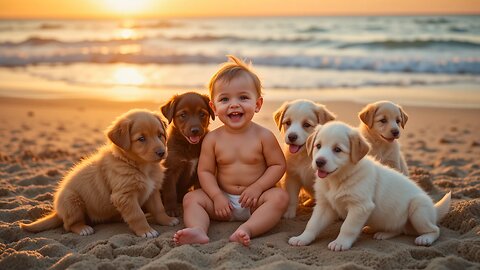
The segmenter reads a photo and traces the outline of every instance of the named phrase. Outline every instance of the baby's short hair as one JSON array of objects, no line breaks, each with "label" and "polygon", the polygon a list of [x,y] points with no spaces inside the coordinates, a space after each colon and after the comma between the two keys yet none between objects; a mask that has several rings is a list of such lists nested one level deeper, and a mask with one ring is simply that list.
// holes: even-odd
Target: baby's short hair
[{"label": "baby's short hair", "polygon": [[254,83],[255,88],[259,97],[262,96],[262,87],[261,82],[257,75],[252,71],[251,67],[241,60],[236,57],[232,55],[226,55],[230,61],[224,63],[222,67],[211,77],[209,84],[209,90],[210,98],[213,99],[214,84],[218,81],[223,81],[229,83],[233,79],[242,75],[247,75],[251,77]]}]

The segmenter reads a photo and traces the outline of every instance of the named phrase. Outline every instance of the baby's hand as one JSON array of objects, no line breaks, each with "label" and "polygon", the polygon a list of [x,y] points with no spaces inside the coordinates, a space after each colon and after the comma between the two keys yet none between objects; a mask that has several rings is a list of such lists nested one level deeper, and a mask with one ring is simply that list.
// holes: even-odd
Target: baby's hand
[{"label": "baby's hand", "polygon": [[226,196],[222,194],[217,194],[213,199],[214,205],[214,209],[216,216],[222,219],[229,220],[231,216],[231,211],[232,207],[229,201]]},{"label": "baby's hand", "polygon": [[240,197],[239,202],[243,208],[247,208],[256,207],[257,205],[258,200],[263,191],[261,188],[254,184],[252,184],[243,191]]}]

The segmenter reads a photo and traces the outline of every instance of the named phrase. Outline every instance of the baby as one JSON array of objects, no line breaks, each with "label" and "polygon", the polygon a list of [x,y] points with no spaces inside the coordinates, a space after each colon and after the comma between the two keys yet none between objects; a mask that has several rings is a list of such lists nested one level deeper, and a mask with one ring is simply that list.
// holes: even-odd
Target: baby
[{"label": "baby", "polygon": [[209,238],[207,234],[211,219],[222,221],[246,221],[228,238],[246,246],[250,245],[250,239],[268,231],[276,225],[288,206],[288,194],[280,188],[274,186],[281,178],[286,170],[286,162],[280,146],[272,132],[252,121],[255,113],[259,112],[263,103],[260,80],[245,63],[233,56],[229,56],[230,62],[225,63],[212,77],[209,84],[209,88],[211,99],[210,104],[216,115],[224,125],[208,133],[203,142],[198,167],[198,173],[201,189],[195,190],[187,194],[183,199],[185,229],[180,230],[174,235],[173,239],[176,244],[209,243]]}]

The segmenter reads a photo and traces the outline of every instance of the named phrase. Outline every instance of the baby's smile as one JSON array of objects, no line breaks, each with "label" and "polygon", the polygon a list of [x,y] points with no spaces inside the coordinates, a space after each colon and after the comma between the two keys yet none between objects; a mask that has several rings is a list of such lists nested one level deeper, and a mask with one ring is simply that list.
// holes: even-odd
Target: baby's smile
[{"label": "baby's smile", "polygon": [[237,112],[231,112],[233,113],[229,113],[228,116],[231,120],[236,121],[236,120],[240,120],[243,115],[243,113]]}]

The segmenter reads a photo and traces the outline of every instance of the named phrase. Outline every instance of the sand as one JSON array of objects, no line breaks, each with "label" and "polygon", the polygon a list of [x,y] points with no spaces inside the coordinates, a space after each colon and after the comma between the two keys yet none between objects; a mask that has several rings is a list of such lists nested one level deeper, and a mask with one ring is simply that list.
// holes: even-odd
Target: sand
[{"label": "sand", "polygon": [[[0,228],[0,269],[170,269],[238,269],[243,268],[266,269],[316,269],[323,267],[330,269],[425,269],[480,269],[480,142],[480,109],[453,109],[404,106],[410,117],[400,141],[413,178],[436,200],[450,190],[453,195],[453,204],[450,212],[441,223],[441,237],[430,247],[416,247],[413,236],[401,236],[381,241],[372,239],[369,235],[362,234],[350,251],[332,252],[327,249],[327,244],[337,236],[341,223],[337,222],[322,233],[316,241],[307,247],[290,247],[287,242],[288,238],[302,233],[313,209],[300,206],[298,218],[282,221],[271,231],[253,240],[250,247],[228,242],[228,237],[240,223],[236,222],[212,222],[209,234],[212,241],[208,244],[175,246],[171,240],[174,232],[183,227],[183,223],[174,227],[152,225],[161,235],[154,239],[143,239],[135,236],[124,223],[94,225],[95,235],[79,236],[59,228],[35,234],[19,229],[19,222],[27,222],[37,219],[51,210],[53,195],[58,182],[70,167],[105,142],[103,131],[115,117],[131,108],[159,109],[158,103],[125,103],[94,100],[57,100],[53,101],[7,98],[0,98]],[[329,109],[338,115],[338,119],[357,126],[357,113],[364,104],[345,102],[324,102]],[[265,102],[265,106],[254,120],[268,127],[281,139],[271,115],[281,102]],[[212,128],[219,125],[218,119],[212,124]]]}]

